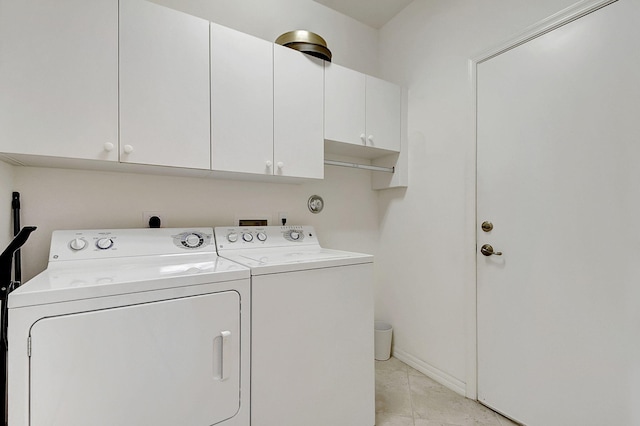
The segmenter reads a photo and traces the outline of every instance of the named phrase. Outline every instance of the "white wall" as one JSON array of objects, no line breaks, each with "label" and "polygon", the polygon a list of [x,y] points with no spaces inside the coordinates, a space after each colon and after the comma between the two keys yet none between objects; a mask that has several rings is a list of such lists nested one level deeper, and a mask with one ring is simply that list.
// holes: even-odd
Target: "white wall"
[{"label": "white wall", "polygon": [[[276,218],[279,211],[289,212],[289,224],[310,224],[316,226],[321,242],[328,247],[375,253],[378,238],[377,193],[371,190],[370,172],[327,167],[324,181],[298,185],[255,183],[239,181],[172,177],[24,167],[15,167],[15,189],[22,193],[23,224],[39,226],[23,249],[23,279],[28,279],[46,267],[51,231],[57,229],[143,227],[142,211],[161,211],[166,217],[167,226],[206,226],[231,225],[238,214],[266,214]],[[373,73],[377,70],[377,31],[310,0],[245,0],[223,1],[185,0],[157,0],[157,2],[272,41],[280,34],[295,29],[307,29],[321,34],[327,41],[337,62],[361,71]],[[309,213],[306,207],[308,196],[320,194],[326,202],[325,210],[316,216]],[[6,228],[4,217],[0,215],[0,230]]]},{"label": "white wall", "polygon": [[13,167],[6,163],[0,161],[0,252],[3,251],[11,240],[13,235],[12,212],[11,208],[12,194],[15,190],[14,186]]},{"label": "white wall", "polygon": [[[51,232],[57,229],[125,228],[143,227],[143,211],[155,211],[162,213],[165,226],[173,227],[233,225],[237,216],[268,216],[277,221],[278,212],[288,212],[288,224],[308,224],[316,227],[321,244],[333,248],[374,253],[377,246],[378,232],[377,195],[370,187],[370,173],[326,166],[325,180],[296,185],[122,173],[22,167],[15,167],[16,186],[22,197],[22,222],[26,225],[34,225],[39,227],[22,250],[24,280],[46,268]],[[307,208],[307,199],[314,194],[322,196],[325,202],[324,210],[318,214],[311,214]]]},{"label": "white wall", "polygon": [[376,310],[378,318],[392,322],[395,331],[394,350],[398,356],[403,356],[457,390],[472,397],[475,393],[474,347],[469,344],[469,316],[474,314],[475,303],[467,297],[467,292],[474,288],[475,240],[473,201],[475,196],[474,156],[469,59],[522,31],[527,27],[569,6],[574,0],[486,0],[473,2],[464,0],[416,0],[382,29],[380,35],[380,67],[382,76],[402,83],[409,88],[409,129],[410,181],[408,190],[389,190],[379,193],[380,239]]},{"label": "white wall", "polygon": [[151,0],[156,3],[165,5],[191,14],[272,42],[280,35],[286,32],[299,29],[309,30],[323,36],[333,55],[333,62],[369,74],[378,75],[378,31],[355,20],[311,0],[236,0],[228,1],[192,0]]}]

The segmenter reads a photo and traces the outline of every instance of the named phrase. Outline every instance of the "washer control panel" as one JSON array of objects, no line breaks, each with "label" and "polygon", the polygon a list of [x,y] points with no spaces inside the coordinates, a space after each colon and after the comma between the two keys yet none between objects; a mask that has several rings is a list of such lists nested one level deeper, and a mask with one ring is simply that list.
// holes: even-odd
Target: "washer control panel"
[{"label": "washer control panel", "polygon": [[239,226],[237,227],[216,227],[214,231],[215,235],[216,245],[219,250],[232,249],[240,249],[282,247],[289,247],[297,245],[319,245],[313,226],[277,226],[243,227]]},{"label": "washer control panel", "polygon": [[119,229],[54,231],[52,236],[49,261],[111,258],[184,253],[188,251],[215,252],[215,247],[212,243],[213,239],[213,228],[180,229],[176,228],[145,228],[143,229]]}]

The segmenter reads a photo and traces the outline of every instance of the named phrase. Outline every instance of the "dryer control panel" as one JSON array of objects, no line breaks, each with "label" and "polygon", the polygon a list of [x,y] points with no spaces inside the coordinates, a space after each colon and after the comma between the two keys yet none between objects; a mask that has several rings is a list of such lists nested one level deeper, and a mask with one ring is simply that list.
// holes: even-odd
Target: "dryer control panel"
[{"label": "dryer control panel", "polygon": [[275,226],[247,227],[238,226],[234,227],[217,227],[214,229],[217,250],[263,248],[288,247],[303,245],[306,246],[320,246],[313,226]]},{"label": "dryer control panel", "polygon": [[171,228],[113,229],[91,230],[66,230],[53,232],[50,249],[49,261],[103,259],[121,257],[131,257],[174,254],[189,252],[217,253],[213,244],[213,228],[195,228],[191,229]]}]

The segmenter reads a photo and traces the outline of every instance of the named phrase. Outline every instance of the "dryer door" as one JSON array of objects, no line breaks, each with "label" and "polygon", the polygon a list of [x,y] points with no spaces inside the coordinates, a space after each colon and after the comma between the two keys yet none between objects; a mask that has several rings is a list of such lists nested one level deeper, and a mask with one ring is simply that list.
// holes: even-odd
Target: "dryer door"
[{"label": "dryer door", "polygon": [[30,388],[31,425],[99,426],[130,425],[212,425],[234,416],[240,405],[240,295],[233,291],[223,292],[47,318],[37,321],[31,329]]}]

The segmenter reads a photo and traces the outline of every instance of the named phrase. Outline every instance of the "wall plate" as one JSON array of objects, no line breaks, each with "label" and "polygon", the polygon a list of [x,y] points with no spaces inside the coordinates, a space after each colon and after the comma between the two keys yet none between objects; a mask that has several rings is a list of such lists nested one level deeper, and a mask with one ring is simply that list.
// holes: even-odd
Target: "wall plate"
[{"label": "wall plate", "polygon": [[319,213],[323,210],[324,204],[323,198],[317,195],[312,195],[308,200],[308,205],[309,211],[310,211],[315,214]]}]

